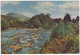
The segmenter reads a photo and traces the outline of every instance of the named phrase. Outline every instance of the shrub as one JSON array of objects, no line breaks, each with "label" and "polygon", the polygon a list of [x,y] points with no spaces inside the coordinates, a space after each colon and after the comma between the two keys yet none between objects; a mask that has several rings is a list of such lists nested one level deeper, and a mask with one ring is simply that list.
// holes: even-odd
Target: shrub
[{"label": "shrub", "polygon": [[67,35],[67,37],[61,37],[50,40],[52,41],[46,42],[45,47],[42,48],[40,53],[45,54],[50,53],[48,54],[54,53],[58,54],[65,53],[79,53],[79,36],[74,37],[74,35]]},{"label": "shrub", "polygon": [[57,25],[56,26],[53,30],[51,34],[51,40],[53,38],[57,38],[63,36],[61,35],[66,36],[68,36],[66,35],[71,33],[74,34],[75,32],[74,28],[72,27],[70,22],[63,23],[65,22],[62,21]]}]

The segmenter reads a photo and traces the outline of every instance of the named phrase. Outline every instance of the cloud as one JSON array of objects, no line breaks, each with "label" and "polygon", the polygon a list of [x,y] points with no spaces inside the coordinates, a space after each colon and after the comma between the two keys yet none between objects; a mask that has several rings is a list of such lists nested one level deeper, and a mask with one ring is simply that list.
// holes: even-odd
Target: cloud
[{"label": "cloud", "polygon": [[16,1],[18,2],[14,1],[10,2],[12,1],[5,1],[7,2],[3,1],[1,3],[1,6],[8,4],[15,5],[19,4],[21,2]]},{"label": "cloud", "polygon": [[58,18],[62,18],[63,20],[64,16],[65,15],[55,15],[55,14],[51,16],[53,19]]},{"label": "cloud", "polygon": [[41,13],[46,13],[47,12],[48,13],[56,9],[54,8],[53,10],[53,7],[55,7],[55,3],[47,2],[38,2],[36,6],[33,7],[35,10]]},{"label": "cloud", "polygon": [[[21,7],[16,6],[10,9],[13,9],[13,10],[9,10],[7,9],[9,11],[13,11],[14,12],[14,10],[16,10],[16,12],[18,12],[26,16],[31,17],[37,14],[44,13],[45,15],[46,13],[50,13],[52,18],[59,18],[60,17],[60,18],[63,18],[66,13],[69,13],[72,17],[76,17],[77,15],[79,15],[79,2],[78,1],[77,2],[76,1],[73,1],[73,2],[68,2],[67,0],[66,2],[58,3],[57,2],[37,2],[37,4],[35,3],[35,5],[29,6],[29,9],[28,10],[26,8],[23,8],[20,6]],[[2,2],[2,5],[11,4],[11,5],[16,5],[19,4],[20,2]],[[30,10],[29,9],[33,10],[33,12],[29,12]],[[23,9],[25,12],[22,12]],[[7,12],[4,12],[4,13],[7,13]],[[20,5],[22,5],[21,3]],[[27,6],[27,4],[25,6]],[[17,9],[17,8],[19,8]],[[20,9],[18,10],[18,9]],[[14,9],[13,9],[14,8]],[[5,10],[5,9],[4,9]]]},{"label": "cloud", "polygon": [[75,14],[79,14],[79,2],[66,2],[63,4],[58,5],[58,6],[60,10],[61,11],[66,13]]},{"label": "cloud", "polygon": [[79,14],[79,11],[73,10],[62,9],[61,11],[60,9],[60,11],[71,14]]},{"label": "cloud", "polygon": [[73,2],[75,1],[71,2],[65,2],[61,4],[57,4],[53,2],[38,2],[36,6],[33,7],[33,9],[34,9],[40,13],[52,13],[53,11],[53,14],[56,10],[58,13],[65,13],[76,14],[80,13],[78,12],[79,6],[79,2],[75,2],[77,1]]},{"label": "cloud", "polygon": [[65,9],[69,8],[74,9],[79,9],[79,2],[66,2],[63,4],[61,4],[57,7]]}]

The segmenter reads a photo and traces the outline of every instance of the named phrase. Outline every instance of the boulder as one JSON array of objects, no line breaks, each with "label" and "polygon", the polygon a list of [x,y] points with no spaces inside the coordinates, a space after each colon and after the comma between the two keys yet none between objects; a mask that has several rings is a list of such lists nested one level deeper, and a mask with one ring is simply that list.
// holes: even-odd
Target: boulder
[{"label": "boulder", "polygon": [[36,50],[32,50],[31,49],[30,54],[35,54],[36,52]]},{"label": "boulder", "polygon": [[10,46],[10,49],[11,47],[14,51],[15,52],[16,52],[22,49],[22,47],[18,45],[13,45],[15,46]]},{"label": "boulder", "polygon": [[20,37],[24,37],[24,35],[20,35]]},{"label": "boulder", "polygon": [[22,35],[19,37],[27,37],[23,35]]},{"label": "boulder", "polygon": [[45,38],[41,37],[39,38],[43,40]]},{"label": "boulder", "polygon": [[44,47],[46,45],[43,44],[40,46]]},{"label": "boulder", "polygon": [[28,47],[33,45],[30,43],[27,44]]},{"label": "boulder", "polygon": [[10,39],[15,40],[20,39],[20,37],[19,37],[14,37]]},{"label": "boulder", "polygon": [[32,46],[32,43],[28,43],[27,45],[23,45],[23,47],[28,47]]},{"label": "boulder", "polygon": [[5,54],[8,54],[8,51],[7,50],[3,50],[4,55]]},{"label": "boulder", "polygon": [[1,44],[1,46],[7,44],[9,42],[5,42]]},{"label": "boulder", "polygon": [[23,47],[29,47],[27,45],[23,45]]},{"label": "boulder", "polygon": [[3,50],[3,53],[6,54],[11,54],[13,52],[8,52],[7,50]]}]

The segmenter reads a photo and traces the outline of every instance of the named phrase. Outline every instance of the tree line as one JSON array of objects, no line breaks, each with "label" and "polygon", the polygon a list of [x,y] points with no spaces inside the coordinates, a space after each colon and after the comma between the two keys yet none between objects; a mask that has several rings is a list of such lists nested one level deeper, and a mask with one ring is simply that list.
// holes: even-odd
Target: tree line
[{"label": "tree line", "polygon": [[14,17],[9,17],[5,15],[3,16],[5,17],[1,16],[1,29],[4,30],[8,28],[15,28],[13,27],[18,28],[36,28],[40,27],[44,28],[48,27],[46,28],[50,28],[55,25],[53,24],[55,23],[59,23],[62,19],[64,22],[68,21],[69,22],[78,23],[79,19],[79,16],[77,16],[75,20],[73,17],[72,21],[70,15],[68,14],[65,15],[63,20],[62,18],[52,19],[50,16],[50,14],[45,14],[47,15],[41,14],[40,15],[36,15],[31,18],[31,19],[23,21],[21,21]]}]

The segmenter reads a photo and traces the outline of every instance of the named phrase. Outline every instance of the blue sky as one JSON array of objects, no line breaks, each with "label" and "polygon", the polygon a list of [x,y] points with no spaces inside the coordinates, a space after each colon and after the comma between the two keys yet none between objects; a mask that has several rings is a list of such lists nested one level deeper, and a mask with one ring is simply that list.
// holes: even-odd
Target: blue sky
[{"label": "blue sky", "polygon": [[79,15],[79,5],[78,1],[72,1],[74,2],[70,1],[64,1],[66,2],[62,1],[50,1],[52,2],[48,1],[44,2],[46,1],[10,1],[12,2],[8,1],[4,1],[2,2],[1,3],[1,14],[6,14],[10,12],[14,12],[22,14],[28,17],[31,17],[38,14],[43,13],[45,14],[50,13],[52,18],[63,18],[66,13],[69,13],[71,16],[71,18],[74,18]]}]

